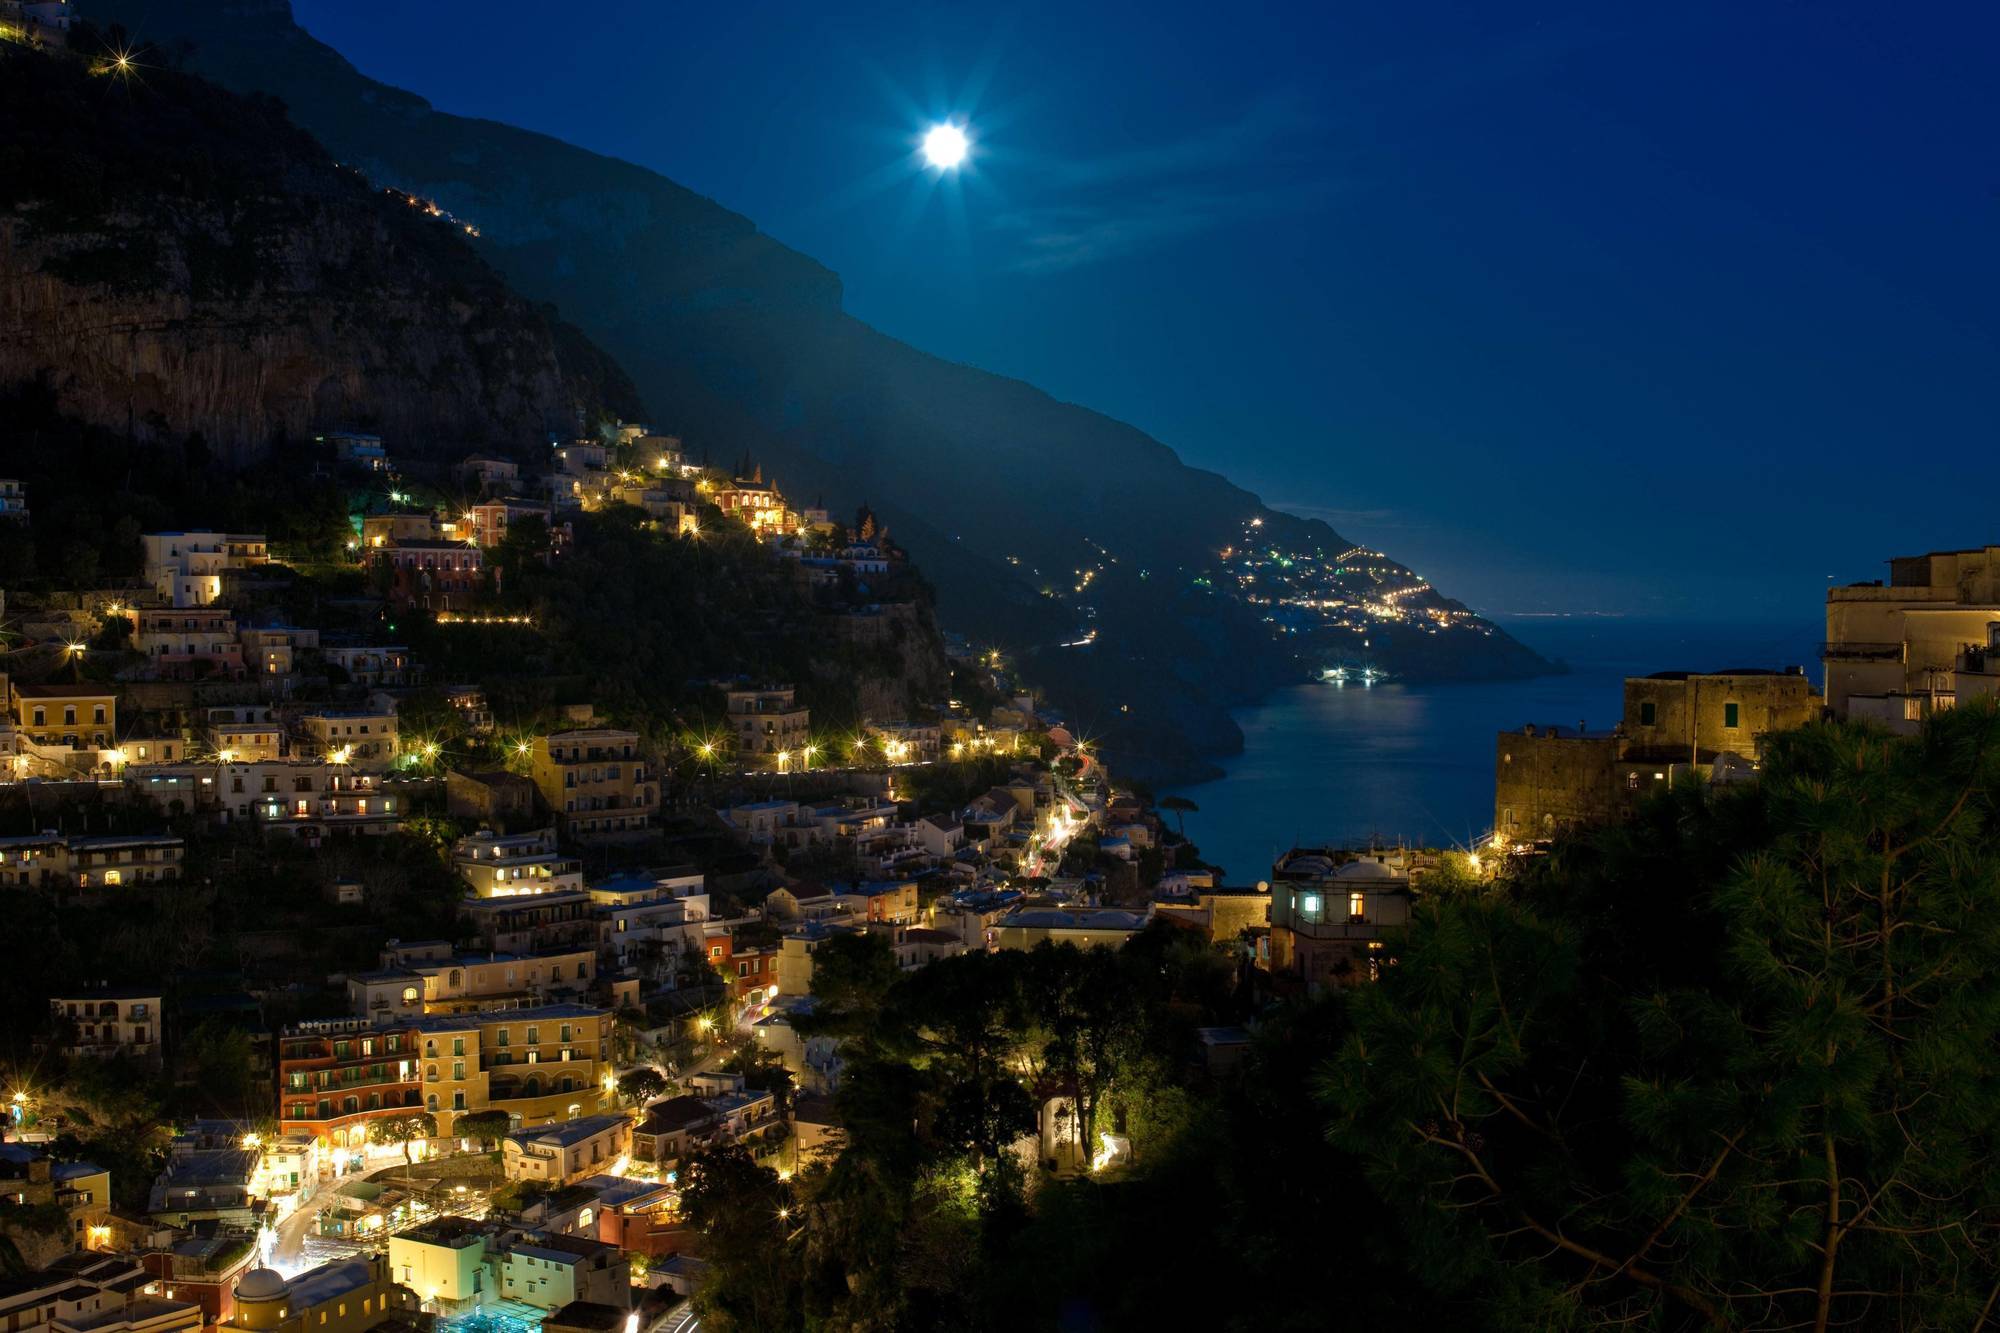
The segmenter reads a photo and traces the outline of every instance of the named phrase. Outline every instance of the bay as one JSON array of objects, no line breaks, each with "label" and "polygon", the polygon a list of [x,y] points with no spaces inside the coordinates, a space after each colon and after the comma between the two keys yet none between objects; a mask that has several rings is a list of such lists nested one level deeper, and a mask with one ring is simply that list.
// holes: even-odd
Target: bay
[{"label": "bay", "polygon": [[1610,617],[1538,617],[1501,622],[1508,631],[1547,657],[1568,664],[1569,673],[1516,681],[1439,684],[1300,684],[1234,714],[1244,734],[1244,752],[1222,762],[1224,777],[1174,791],[1200,806],[1185,816],[1186,831],[1207,861],[1224,866],[1226,883],[1249,883],[1267,876],[1275,856],[1294,846],[1382,842],[1432,846],[1475,846],[1492,828],[1496,733],[1528,723],[1608,728],[1620,720],[1623,680],[1660,671],[1802,667],[1819,683],[1819,623],[1653,621]]}]

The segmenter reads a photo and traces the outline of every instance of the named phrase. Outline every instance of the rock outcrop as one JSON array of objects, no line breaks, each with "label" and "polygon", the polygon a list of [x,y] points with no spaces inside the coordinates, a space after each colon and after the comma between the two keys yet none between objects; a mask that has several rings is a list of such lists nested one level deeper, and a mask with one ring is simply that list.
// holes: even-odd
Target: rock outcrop
[{"label": "rock outcrop", "polygon": [[218,450],[247,455],[278,435],[297,438],[338,426],[379,431],[406,454],[529,447],[547,430],[571,431],[604,393],[602,366],[571,380],[549,315],[511,291],[468,245],[461,226],[338,165],[270,99],[236,97],[198,79],[156,67],[132,78],[92,73],[87,62],[63,54],[0,51],[0,122],[33,129],[0,148],[0,383],[48,376],[68,413],[149,439],[201,435]]}]

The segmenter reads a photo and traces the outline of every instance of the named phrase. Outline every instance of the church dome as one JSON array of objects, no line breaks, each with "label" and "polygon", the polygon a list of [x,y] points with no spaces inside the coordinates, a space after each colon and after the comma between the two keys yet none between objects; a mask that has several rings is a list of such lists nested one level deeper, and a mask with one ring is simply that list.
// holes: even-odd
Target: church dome
[{"label": "church dome", "polygon": [[239,1281],[235,1294],[237,1299],[254,1301],[280,1298],[285,1294],[286,1280],[277,1272],[269,1268],[257,1268],[246,1273]]},{"label": "church dome", "polygon": [[1381,862],[1370,860],[1356,860],[1340,867],[1335,873],[1335,878],[1342,880],[1391,880],[1397,878],[1395,872]]}]

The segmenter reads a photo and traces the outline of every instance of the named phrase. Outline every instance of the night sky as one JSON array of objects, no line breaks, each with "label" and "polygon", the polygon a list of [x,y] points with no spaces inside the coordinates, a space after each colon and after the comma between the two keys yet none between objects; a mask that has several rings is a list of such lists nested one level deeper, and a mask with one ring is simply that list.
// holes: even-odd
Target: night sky
[{"label": "night sky", "polygon": [[[299,20],[369,74],[425,95],[443,109],[509,121],[651,167],[725,204],[841,274],[852,313],[924,349],[1022,379],[1145,428],[1189,459],[1394,555],[1481,610],[1811,619],[1826,581],[1879,577],[1890,554],[2000,541],[2000,288],[1999,5],[1985,4],[1382,4],[697,5],[611,0],[575,7],[490,0],[294,0]],[[922,130],[943,117],[967,122],[976,154],[961,179],[939,182],[912,163]]]}]

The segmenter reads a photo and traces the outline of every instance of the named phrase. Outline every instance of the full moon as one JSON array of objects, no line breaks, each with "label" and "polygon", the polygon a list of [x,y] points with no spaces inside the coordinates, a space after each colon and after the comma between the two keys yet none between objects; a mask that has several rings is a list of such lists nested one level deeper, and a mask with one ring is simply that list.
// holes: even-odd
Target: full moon
[{"label": "full moon", "polygon": [[969,145],[967,137],[960,127],[945,122],[930,129],[923,140],[922,150],[927,163],[941,170],[948,170],[961,164],[967,155]]}]

